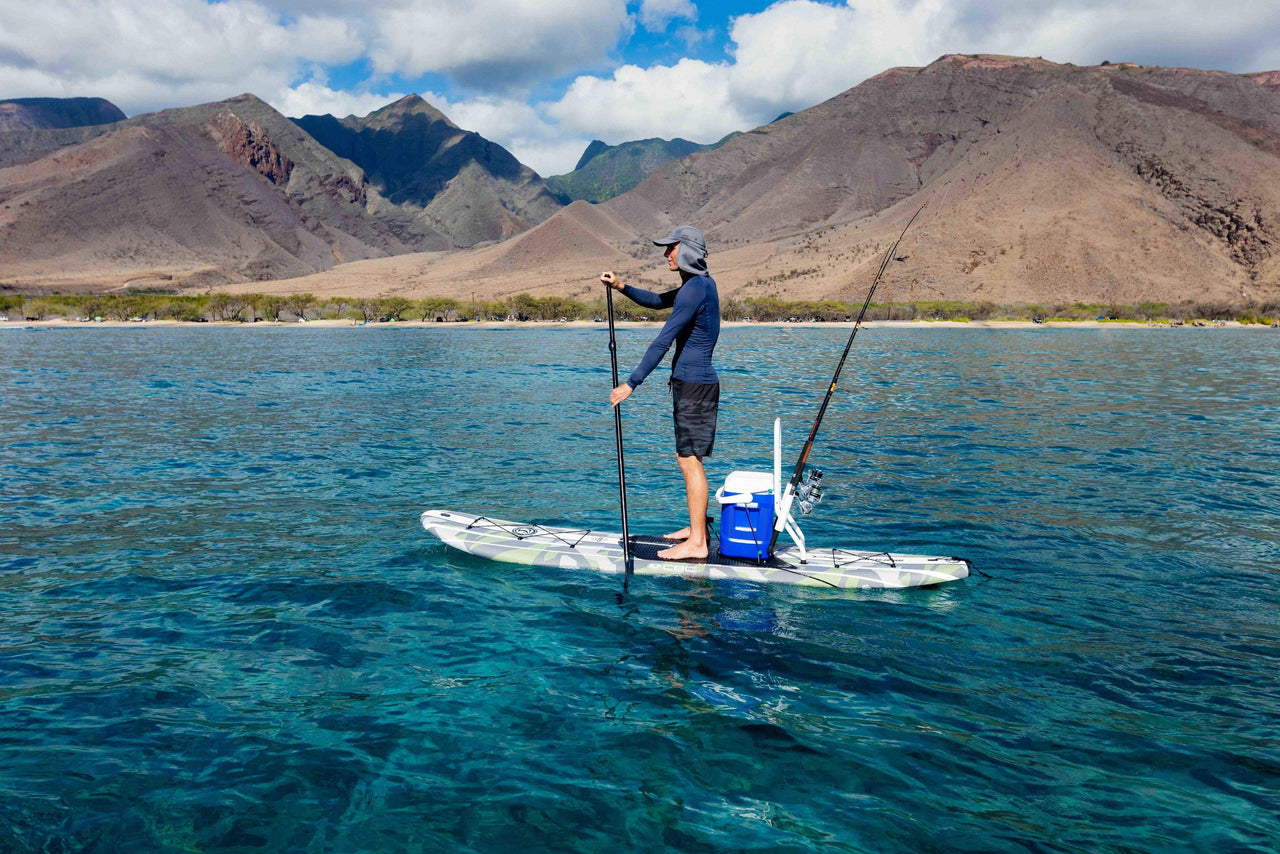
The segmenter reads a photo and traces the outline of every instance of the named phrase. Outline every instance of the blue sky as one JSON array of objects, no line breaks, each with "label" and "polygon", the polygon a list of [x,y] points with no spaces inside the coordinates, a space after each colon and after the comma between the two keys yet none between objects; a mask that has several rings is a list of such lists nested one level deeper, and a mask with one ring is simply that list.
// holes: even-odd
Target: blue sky
[{"label": "blue sky", "polygon": [[593,137],[613,143],[653,136],[708,142],[825,100],[894,65],[922,66],[947,53],[1001,53],[1089,65],[1105,59],[1243,72],[1280,69],[1280,3],[1243,0],[1224,6],[1193,0],[755,0],[389,0],[114,0],[0,0],[0,97],[107,97],[130,115],[255,93],[289,116],[317,113],[364,115],[408,93],[420,93],[459,125],[499,142],[544,176],[569,170]]},{"label": "blue sky", "polygon": [[[581,70],[605,72],[620,64],[631,64],[639,66],[672,65],[685,58],[714,63],[727,60],[729,26],[732,18],[761,12],[773,4],[764,0],[743,0],[735,2],[675,0],[666,4],[651,4],[647,14],[642,15],[642,4],[632,1],[628,6],[633,22],[604,60],[593,69],[584,66],[558,79],[553,77],[537,80],[532,95],[549,99],[559,94]],[[429,73],[416,78],[393,75],[387,84],[408,91],[424,90],[441,93],[459,99],[467,97],[467,87],[457,85],[445,74]],[[332,87],[350,90],[358,89],[371,74],[372,64],[365,58],[349,65],[330,69],[330,79]]]}]

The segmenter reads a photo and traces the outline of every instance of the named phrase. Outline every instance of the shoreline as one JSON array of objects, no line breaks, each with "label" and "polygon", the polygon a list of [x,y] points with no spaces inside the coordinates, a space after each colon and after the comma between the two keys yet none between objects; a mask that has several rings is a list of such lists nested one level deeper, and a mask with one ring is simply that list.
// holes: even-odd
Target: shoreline
[{"label": "shoreline", "polygon": [[[38,321],[0,320],[0,329],[171,328],[233,328],[256,329],[279,328],[367,328],[378,329],[413,328],[467,329],[586,328],[606,327],[604,321],[482,321],[442,322],[415,320],[363,323],[346,319],[328,319],[301,321],[262,321],[251,323],[236,321],[195,322],[172,320],[124,321],[83,321],[58,318]],[[1062,321],[998,320],[965,321],[949,320],[879,320],[863,322],[862,327],[869,329],[1064,329],[1088,330],[1109,329],[1201,329],[1227,328],[1269,330],[1273,327],[1262,324],[1245,324],[1238,321],[1207,321],[1198,326],[1195,322],[1173,324],[1168,321]],[[851,329],[854,324],[850,321],[823,322],[815,321],[724,321],[721,328],[828,328]],[[660,328],[661,321],[636,321],[614,320],[617,328]]]}]

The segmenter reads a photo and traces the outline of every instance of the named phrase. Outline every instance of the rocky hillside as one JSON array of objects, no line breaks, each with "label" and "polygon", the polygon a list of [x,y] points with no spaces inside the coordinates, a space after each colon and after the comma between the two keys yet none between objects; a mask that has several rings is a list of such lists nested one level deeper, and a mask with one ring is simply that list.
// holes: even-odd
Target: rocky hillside
[{"label": "rocky hillside", "polygon": [[[508,240],[464,251],[407,254],[525,228],[548,210],[541,184],[413,98],[359,120],[311,124],[342,157],[252,96],[93,127],[0,132],[0,282],[115,282],[162,273],[187,282],[242,281],[240,289],[264,289],[255,279],[290,277],[270,289],[321,293],[429,295],[594,294],[599,270],[611,266],[629,279],[660,287],[668,278],[649,238],[680,222],[692,222],[708,234],[712,269],[726,294],[859,301],[885,248],[918,206],[927,205],[889,270],[880,296],[895,301],[957,299],[996,302],[1249,302],[1280,301],[1280,75],[1116,65],[1080,67],[1018,57],[948,55],[923,68],[892,68],[824,103],[661,166],[634,189],[599,205],[576,202]],[[443,139],[460,148],[453,180],[419,166],[441,161]]]},{"label": "rocky hillside", "polygon": [[716,152],[675,162],[609,205],[640,232],[659,231],[675,221],[698,221],[721,249],[773,241],[787,260],[767,268],[749,284],[762,291],[840,293],[856,289],[874,248],[919,204],[930,202],[906,262],[894,266],[901,292],[913,298],[989,298],[1000,303],[1033,299],[1101,299],[1127,302],[1171,298],[1240,298],[1240,293],[1276,293],[1280,280],[1276,251],[1280,225],[1280,99],[1265,75],[1244,76],[1194,70],[1114,65],[1084,68],[1025,58],[947,56],[924,68],[894,68],[820,105],[734,139]]},{"label": "rocky hillside", "polygon": [[[0,282],[26,287],[111,289],[126,285],[204,286],[235,281],[257,282],[314,273],[348,261],[426,250],[445,250],[506,237],[531,227],[560,208],[537,176],[501,148],[454,126],[419,98],[406,99],[364,119],[291,121],[251,94],[226,101],[145,115],[104,125],[24,128],[0,132]],[[309,124],[323,134],[324,145],[302,128]],[[75,115],[69,106],[60,112],[46,108],[45,115]],[[368,165],[367,171],[334,148]]]},{"label": "rocky hillside", "polygon": [[325,147],[363,169],[369,181],[389,203],[444,233],[459,247],[508,238],[546,219],[561,207],[538,176],[500,146],[475,133],[462,130],[418,95],[411,95],[365,117],[308,116],[294,121]]},{"label": "rocky hillside", "polygon": [[[593,276],[606,265],[657,284],[666,280],[649,238],[682,221],[698,225],[709,236],[711,267],[726,294],[861,300],[884,250],[916,208],[928,203],[887,274],[881,297],[897,301],[950,299],[1031,302],[1251,301],[1280,299],[1280,100],[1275,73],[1247,75],[1123,64],[1081,68],[1030,58],[950,55],[922,68],[893,68],[822,104],[736,137],[715,150],[670,161],[631,191],[598,206],[595,216],[568,207],[529,233],[483,252],[400,260],[401,279],[382,284],[407,295],[448,294],[461,274],[478,295],[528,291],[565,294],[594,293]],[[284,287],[339,293],[352,281],[342,267],[322,277],[280,284]],[[589,235],[611,248],[591,258]],[[380,261],[359,265],[369,282]]]},{"label": "rocky hillside", "polygon": [[105,288],[155,279],[199,284],[276,278],[318,271],[346,261],[451,245],[449,237],[408,217],[375,215],[380,201],[358,167],[332,154],[268,105],[249,94],[221,102],[145,115],[104,126],[0,133],[0,279],[21,284]]},{"label": "rocky hillside", "polygon": [[738,134],[733,133],[714,143],[702,145],[680,138],[669,140],[657,138],[627,142],[612,147],[599,140],[594,140],[586,149],[572,172],[547,178],[547,186],[564,205],[576,200],[598,203],[615,197],[634,188],[660,167],[673,160],[717,148]]}]

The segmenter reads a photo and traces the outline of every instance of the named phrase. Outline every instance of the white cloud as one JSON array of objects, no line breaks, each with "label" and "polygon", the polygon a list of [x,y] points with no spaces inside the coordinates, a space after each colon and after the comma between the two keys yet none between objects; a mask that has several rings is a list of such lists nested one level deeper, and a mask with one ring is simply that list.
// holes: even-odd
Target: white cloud
[{"label": "white cloud", "polygon": [[768,122],[782,112],[810,107],[893,65],[928,62],[928,47],[915,43],[921,28],[933,23],[941,25],[950,20],[941,0],[923,0],[908,8],[887,0],[868,0],[856,9],[805,0],[784,0],[757,14],[738,16],[731,25],[732,61],[716,63],[685,59],[670,66],[622,66],[609,77],[578,76],[560,100],[544,105],[545,112],[566,133],[615,143],[654,136],[681,137],[704,143]]},{"label": "white cloud", "polygon": [[267,92],[285,89],[305,62],[342,63],[358,58],[362,49],[354,27],[343,20],[306,15],[288,21],[258,3],[236,0],[210,5],[200,0],[167,0],[157,3],[115,3],[104,0],[44,0],[38,4],[0,0],[0,92],[37,95],[90,95],[107,97],[129,113],[221,99],[246,91]]},{"label": "white cloud", "polygon": [[[1087,64],[1108,60],[1246,71],[1280,69],[1280,5],[1271,0],[1236,0],[1229,15],[1200,0],[785,0],[730,21],[726,60],[715,62],[686,59],[670,64],[613,66],[636,25],[693,44],[712,31],[698,29],[697,0],[629,0],[597,0],[367,0],[359,5],[337,0],[0,0],[0,97],[95,95],[108,98],[130,113],[223,99],[247,91],[260,95],[289,116],[321,112],[363,115],[394,100],[422,73],[443,74],[458,86],[451,101],[422,93],[459,124],[497,141],[544,175],[568,171],[593,137],[614,143],[651,136],[681,136],[704,143],[824,100],[893,65],[924,65],[943,54],[981,52],[1041,56],[1054,61]],[[333,83],[325,70],[361,61],[373,67],[374,75],[346,88]],[[564,92],[535,103],[520,95],[579,72]]]},{"label": "white cloud", "polygon": [[384,11],[377,19],[378,38],[370,53],[377,71],[415,76],[430,72],[447,73],[465,85],[492,90],[518,90],[532,88],[547,79],[576,69],[602,63],[632,26],[624,0],[558,0],[553,4],[540,0],[436,0],[432,2],[410,2]]},{"label": "white cloud", "polygon": [[1243,0],[1229,16],[1198,0],[1133,0],[1123,3],[1057,1],[993,4],[978,0],[956,3],[945,0],[852,0],[846,3],[782,0],[757,13],[738,16],[730,24],[731,60],[717,64],[684,59],[674,65],[622,66],[610,76],[579,75],[560,99],[543,107],[564,133],[599,138],[614,143],[653,136],[682,136],[702,143],[770,121],[780,113],[815,105],[895,65],[925,65],[944,54],[975,52],[1038,56],[1054,61],[1094,64],[1106,59],[1153,64],[1179,64],[1238,71],[1280,68],[1280,5],[1262,0]]},{"label": "white cloud", "polygon": [[331,89],[322,82],[309,81],[299,85],[287,88],[273,95],[262,95],[276,110],[289,117],[329,114],[341,118],[351,115],[362,117],[400,99],[407,93],[395,92],[388,93],[352,92]]},{"label": "white cloud", "polygon": [[942,0],[924,0],[907,7],[888,0],[861,0],[855,5],[834,6],[807,0],[784,0],[758,14],[739,16],[732,24],[730,38],[735,44],[730,74],[735,103],[755,115],[772,117],[783,110],[798,110],[831,97],[894,65],[924,64],[937,56],[929,46],[929,31],[948,30],[952,14]]},{"label": "white cloud", "polygon": [[1130,0],[1124,3],[1095,3],[1083,6],[1058,1],[1024,9],[966,29],[974,50],[1036,56],[1061,62],[1096,65],[1105,59],[1162,65],[1177,65],[1239,72],[1272,68],[1280,56],[1280,6],[1270,0],[1242,0],[1231,5],[1229,14],[1224,14],[1221,7],[1198,0]]},{"label": "white cloud", "polygon": [[[0,0],[0,97],[92,95],[107,97],[130,113],[215,100],[250,91],[287,106],[336,99],[304,84],[327,85],[323,69],[367,58],[380,80],[391,74],[413,77],[429,72],[448,74],[461,83],[484,89],[526,89],[543,84],[549,77],[603,64],[634,25],[623,0],[561,0],[556,5],[534,0],[370,0],[359,7],[332,2],[304,3],[293,0],[227,0],[211,4],[200,0],[42,0],[38,3]],[[368,81],[357,87],[369,91],[382,87]],[[355,93],[351,102],[364,105],[367,96]]]},{"label": "white cloud", "polygon": [[550,139],[519,139],[507,142],[504,146],[523,163],[545,178],[554,175],[564,174],[572,170],[590,142],[590,138],[568,138],[559,135]]},{"label": "white cloud", "polygon": [[697,20],[698,11],[692,0],[642,0],[639,10],[639,20],[646,30],[653,32],[663,32],[672,20],[680,19],[692,22]]},{"label": "white cloud", "polygon": [[657,136],[667,137],[680,136],[699,142],[711,141],[752,121],[736,106],[730,89],[731,66],[686,59],[673,66],[622,66],[609,79],[587,76],[578,77],[560,100],[546,107],[547,113],[568,132],[596,137],[612,143]]},{"label": "white cloud", "polygon": [[497,96],[484,96],[469,100],[453,101],[435,93],[427,92],[422,95],[431,104],[443,112],[459,127],[468,130],[474,130],[491,139],[508,138],[524,133],[551,132],[552,128],[547,124],[534,107],[522,100]]},{"label": "white cloud", "polygon": [[687,48],[692,48],[703,42],[714,38],[715,34],[715,30],[704,30],[692,25],[688,25],[675,28],[674,35],[678,38],[685,44]]}]

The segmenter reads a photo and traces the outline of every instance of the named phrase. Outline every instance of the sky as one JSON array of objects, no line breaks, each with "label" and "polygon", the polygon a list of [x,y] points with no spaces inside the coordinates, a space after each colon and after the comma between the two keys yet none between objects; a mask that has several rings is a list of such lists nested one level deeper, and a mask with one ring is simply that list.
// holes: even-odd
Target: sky
[{"label": "sky", "polygon": [[109,99],[129,115],[220,100],[250,91],[290,117],[325,113],[363,116],[410,93],[418,93],[460,126],[496,141],[544,176],[570,171],[592,138],[611,144],[657,136],[705,143],[821,102],[892,66],[922,66],[948,53],[999,53],[1091,66],[1105,60],[1247,72],[1280,69],[1280,2],[1261,0],[1216,4],[1197,0],[554,0],[195,0],[0,0],[0,98],[97,96]]}]

